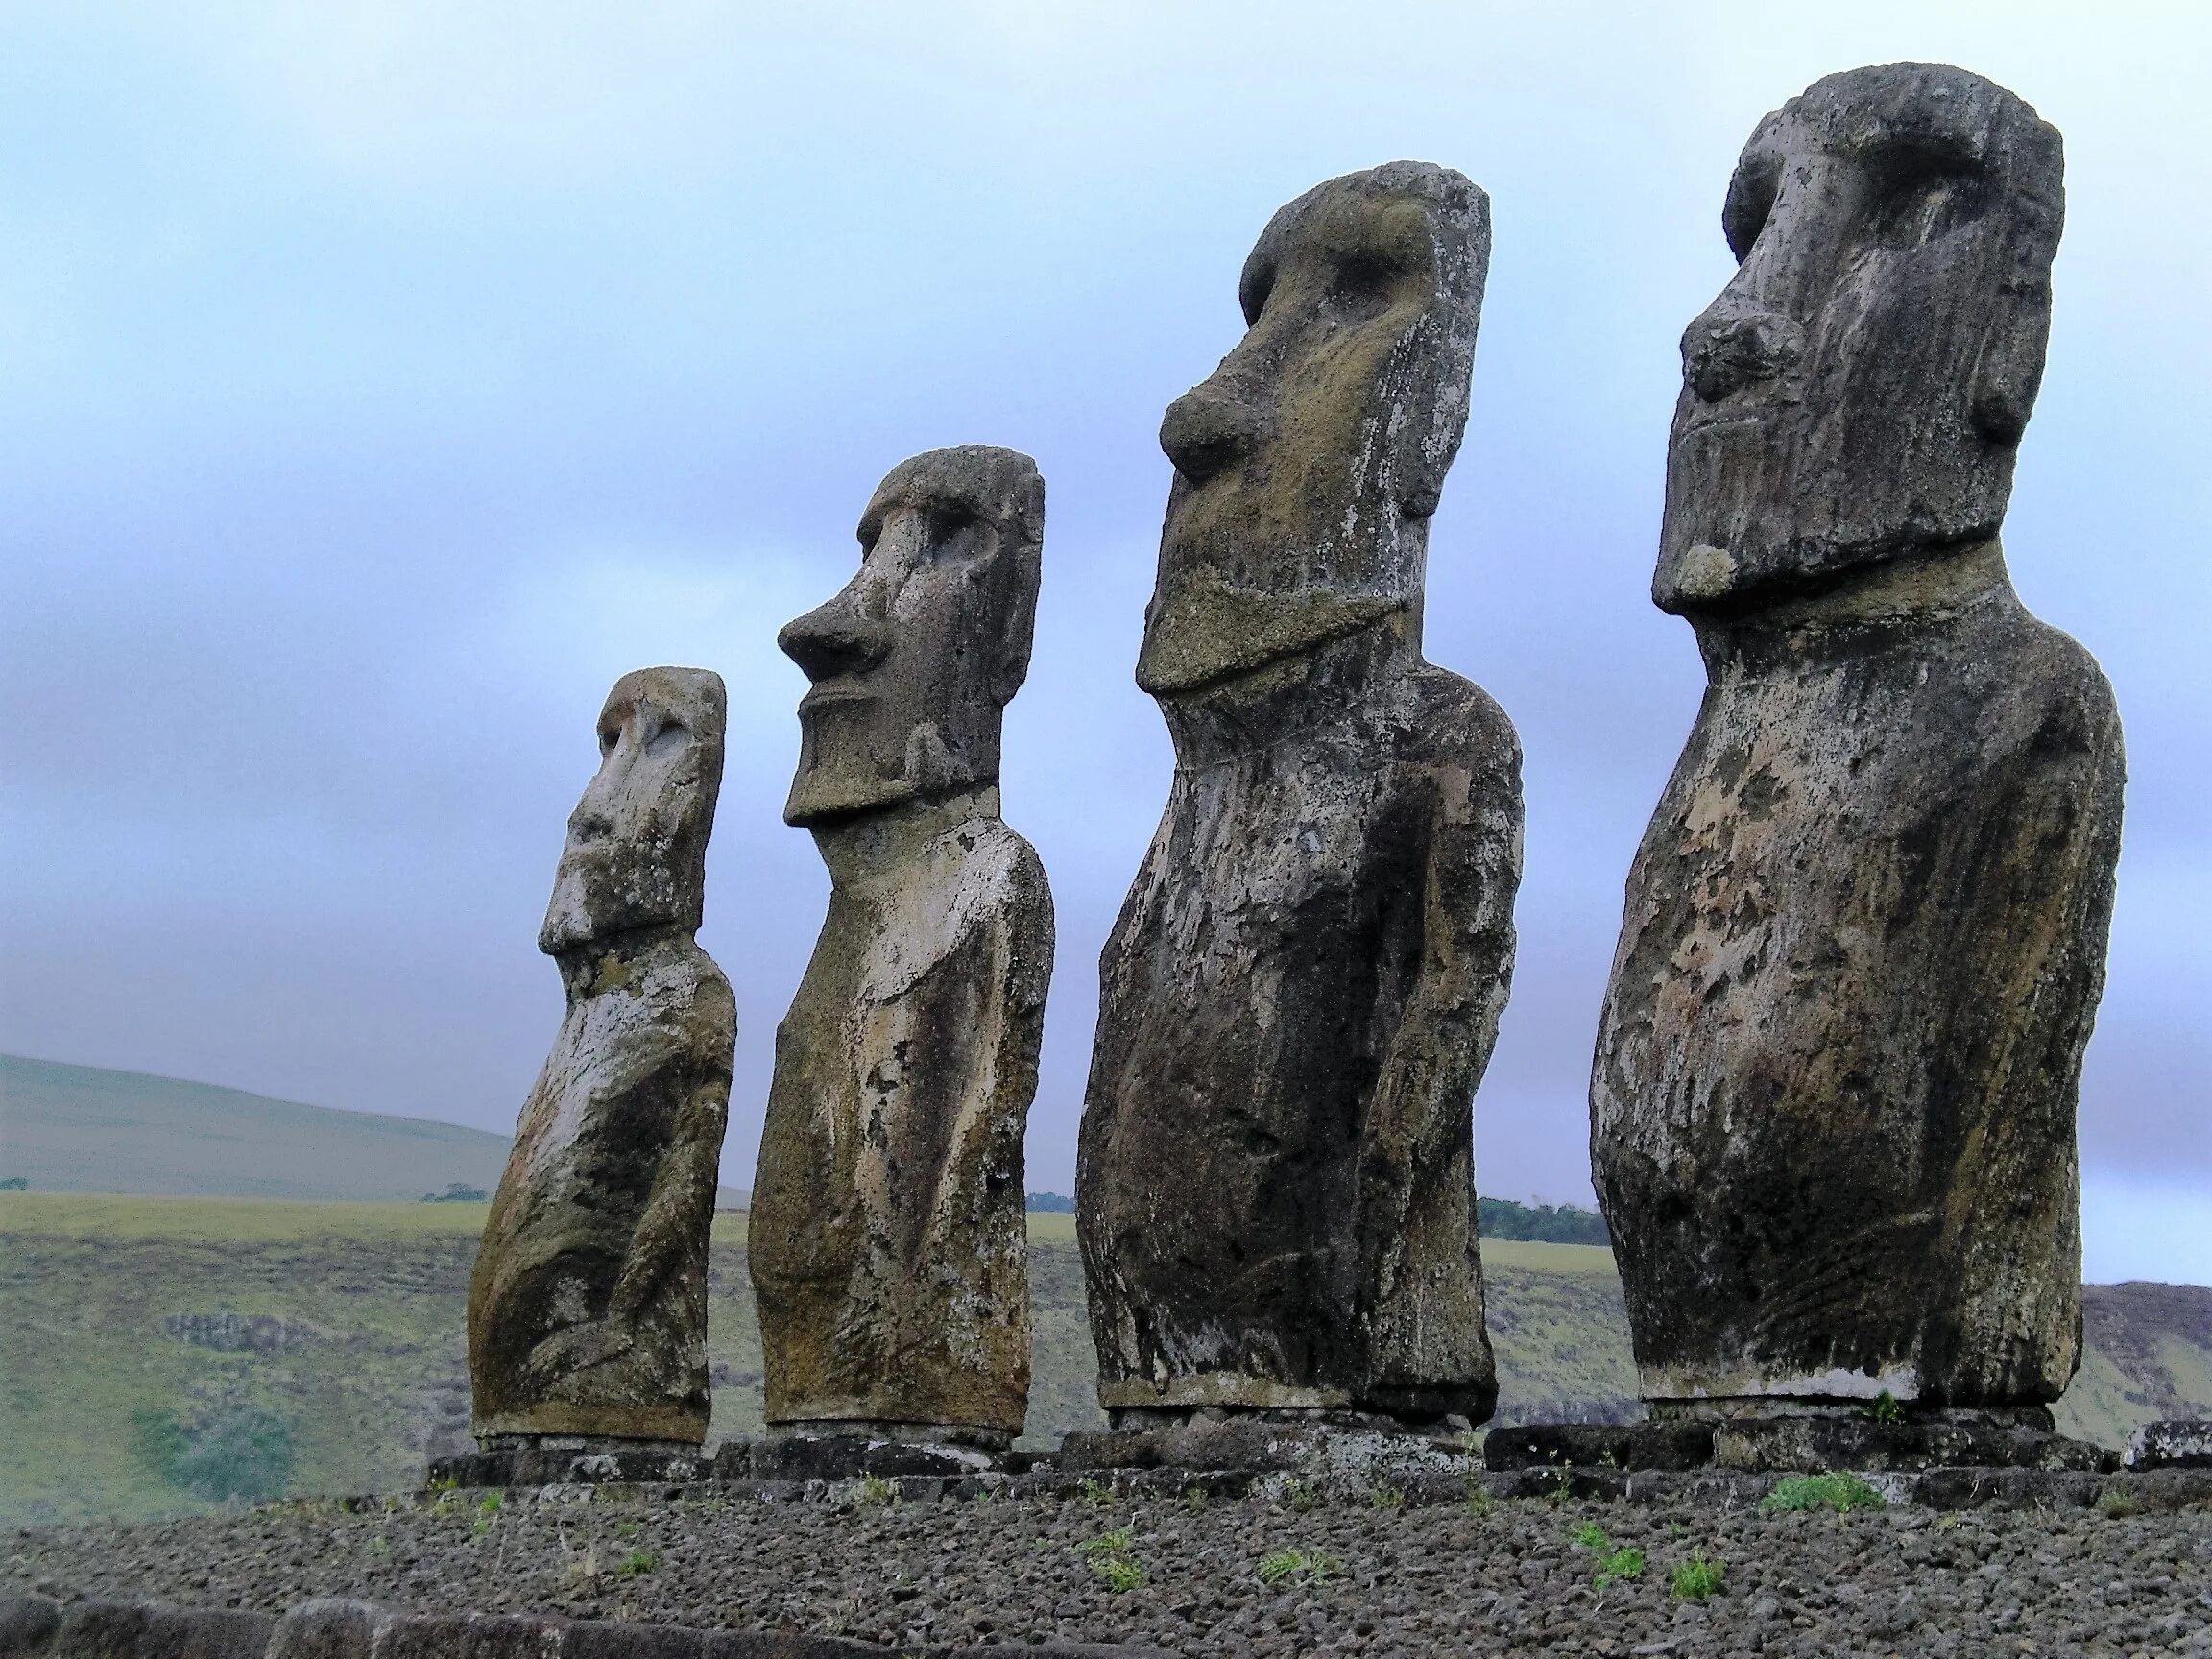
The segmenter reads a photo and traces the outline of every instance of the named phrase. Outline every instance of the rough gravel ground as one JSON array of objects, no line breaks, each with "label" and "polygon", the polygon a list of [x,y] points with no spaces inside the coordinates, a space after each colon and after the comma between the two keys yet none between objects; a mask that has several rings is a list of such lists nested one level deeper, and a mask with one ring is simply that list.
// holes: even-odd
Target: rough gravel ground
[{"label": "rough gravel ground", "polygon": [[[454,1493],[440,1507],[353,1514],[318,1503],[150,1526],[17,1532],[8,1541],[0,1582],[63,1596],[125,1597],[276,1611],[314,1595],[353,1594],[424,1611],[491,1609],[839,1633],[911,1647],[1039,1639],[1140,1641],[1190,1655],[1486,1653],[1889,1655],[2212,1653],[2212,1512],[2138,1515],[1982,1510],[1782,1514],[1537,1500],[1406,1509],[1339,1503],[1301,1511],[1286,1502],[1040,1501],[841,1503],[691,1499],[637,1503],[486,1501]],[[1644,1551],[1643,1576],[1596,1586],[1599,1551],[1575,1533],[1594,1524],[1613,1546]],[[1700,1602],[1671,1594],[1671,1573],[1697,1551],[1722,1563],[1720,1591]],[[1273,1584],[1261,1581],[1262,1564],[1289,1550],[1302,1554]]]}]

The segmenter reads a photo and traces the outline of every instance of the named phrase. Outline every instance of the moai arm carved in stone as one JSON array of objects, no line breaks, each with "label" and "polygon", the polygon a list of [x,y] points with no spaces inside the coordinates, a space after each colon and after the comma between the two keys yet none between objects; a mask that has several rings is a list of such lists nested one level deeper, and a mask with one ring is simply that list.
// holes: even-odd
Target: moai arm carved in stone
[{"label": "moai arm carved in stone", "polygon": [[1460,440],[1489,240],[1487,198],[1455,172],[1397,162],[1323,184],[1277,213],[1246,262],[1239,292],[1249,332],[1210,379],[1169,407],[1161,442],[1176,467],[1137,679],[1160,702],[1178,757],[1166,812],[1101,958],[1101,1011],[1081,1134],[1076,1206],[1105,1405],[1121,1423],[1171,1420],[1201,1409],[1378,1412],[1413,1420],[1487,1417],[1496,1394],[1472,1212],[1472,1097],[1489,1056],[1509,982],[1521,826],[1518,745],[1506,717],[1480,688],[1422,660],[1419,630],[1429,523]]},{"label": "moai arm carved in stone", "polygon": [[1036,853],[1000,820],[998,783],[1001,712],[1026,675],[1040,569],[1045,492],[1033,462],[1010,450],[973,446],[929,452],[902,464],[879,486],[861,520],[862,567],[840,595],[784,629],[780,642],[813,683],[801,706],[802,754],[785,818],[811,830],[832,878],[830,916],[782,1026],[754,1192],[749,1253],[762,1328],[767,1419],[772,1430],[869,1432],[1002,1447],[1022,1430],[1030,1376],[1022,1141],[1033,1094],[1053,945],[1051,898]]},{"label": "moai arm carved in stone", "polygon": [[702,1442],[710,1414],[706,1362],[707,1266],[736,1022],[729,983],[694,940],[703,907],[704,863],[723,766],[725,694],[720,677],[699,669],[657,668],[629,673],[613,687],[597,726],[602,765],[574,812],[539,946],[558,961],[568,1003],[559,1038],[524,1108],[471,1278],[469,1329],[475,1432],[487,1443],[553,1435],[614,1441]]},{"label": "moai arm carved in stone", "polygon": [[1593,1069],[1592,1148],[1599,1193],[1615,1238],[1645,1394],[1668,1410],[1740,1411],[1776,1396],[1843,1407],[1883,1391],[1924,1409],[2034,1411],[2062,1392],[2080,1360],[2080,1321],[2075,1111],[2080,1068],[2102,985],[2124,784],[2120,730],[2108,686],[2086,651],[2026,613],[2010,588],[1997,537],[2042,365],[2063,199],[2060,137],[2012,93],[1957,68],[1898,64],[1828,77],[1760,124],[1730,183],[1723,224],[1740,270],[1686,334],[1654,599],[1695,626],[1710,681],[1694,731],[1636,855]]}]

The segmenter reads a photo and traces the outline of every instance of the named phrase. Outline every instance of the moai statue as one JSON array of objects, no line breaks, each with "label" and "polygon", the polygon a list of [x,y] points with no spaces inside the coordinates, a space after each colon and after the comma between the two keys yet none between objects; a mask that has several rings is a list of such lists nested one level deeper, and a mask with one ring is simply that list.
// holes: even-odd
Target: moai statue
[{"label": "moai statue", "polygon": [[560,1035],[524,1107],[471,1277],[468,1321],[474,1431],[487,1449],[569,1439],[698,1445],[710,1416],[706,1350],[708,1256],[732,1069],[736,1012],[727,979],[693,939],[702,918],[705,860],[723,767],[726,701],[721,678],[705,670],[663,666],[628,673],[615,684],[597,721],[601,766],[572,815],[539,948],[558,962],[567,1000]]},{"label": "moai statue", "polygon": [[1828,77],[1761,123],[1738,162],[1722,220],[1740,270],[1686,334],[1653,599],[1694,626],[1710,681],[1695,724],[1635,858],[1593,1067],[1592,1148],[1599,1195],[1616,1241],[1644,1393],[1664,1415],[1858,1409],[1886,1393],[1911,1414],[2040,1425],[2078,1366],[2081,1329],[2075,1117],[2079,1070],[2103,981],[2124,780],[2120,731],[2109,688],[2087,652],[2025,611],[2009,584],[1998,534],[2043,362],[2063,200],[2060,135],[2005,88],[1955,68],[1898,64]]},{"label": "moai statue", "polygon": [[1488,198],[1456,172],[1402,161],[1322,183],[1275,214],[1243,268],[1239,296],[1249,330],[1211,378],[1169,406],[1160,439],[1175,469],[1136,678],[1162,709],[1178,757],[1166,811],[1101,957],[1101,1008],[1080,1139],[1076,1210],[1105,1407],[1119,1427],[1173,1429],[1200,1412],[1362,1413],[1419,1424],[1487,1417],[1497,1395],[1473,1214],[1472,1105],[1509,987],[1522,822],[1518,741],[1504,714],[1479,687],[1423,661],[1420,627],[1429,523],[1461,438],[1489,244]]},{"label": "moai statue", "polygon": [[829,915],[778,1041],[750,1221],[750,1262],[762,1329],[766,1418],[773,1434],[856,1434],[1001,1449],[1022,1431],[1030,1373],[1023,1149],[1052,957],[1054,913],[1036,852],[999,818],[1001,712],[1027,674],[1040,571],[1045,486],[1032,460],[1008,449],[964,445],[906,460],[878,486],[860,521],[861,569],[835,598],[783,628],[778,641],[813,683],[799,707],[803,746],[784,818],[810,830],[832,878]]}]

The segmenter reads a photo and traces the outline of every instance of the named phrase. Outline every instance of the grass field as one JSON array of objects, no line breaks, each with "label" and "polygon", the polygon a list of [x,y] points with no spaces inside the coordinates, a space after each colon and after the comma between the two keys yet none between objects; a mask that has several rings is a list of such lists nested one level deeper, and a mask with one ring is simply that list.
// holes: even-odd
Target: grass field
[{"label": "grass field", "polygon": [[[467,1286],[484,1205],[336,1203],[0,1191],[0,1524],[144,1517],[209,1508],[154,1459],[144,1425],[158,1419],[187,1435],[244,1421],[280,1438],[290,1464],[281,1488],[301,1493],[392,1490],[416,1484],[427,1454],[466,1446],[468,1402],[463,1328]],[[1635,1391],[1617,1277],[1603,1248],[1489,1240],[1484,1247],[1504,1420],[1626,1413]],[[2212,1290],[2124,1285],[2089,1289],[2090,1358],[2059,1414],[2070,1431],[2112,1442],[2150,1417],[2212,1412]],[[1030,1417],[1033,1444],[1100,1421],[1092,1395],[1094,1364],[1070,1215],[1031,1215],[1034,1364]],[[759,1428],[759,1350],[744,1260],[744,1215],[718,1215],[710,1265],[710,1350],[718,1437]]]}]

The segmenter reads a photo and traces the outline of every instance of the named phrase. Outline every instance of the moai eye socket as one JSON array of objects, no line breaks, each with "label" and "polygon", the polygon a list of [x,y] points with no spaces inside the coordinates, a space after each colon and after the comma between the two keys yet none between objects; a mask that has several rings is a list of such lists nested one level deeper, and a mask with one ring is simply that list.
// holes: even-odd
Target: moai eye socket
[{"label": "moai eye socket", "polygon": [[1904,143],[1882,147],[1863,157],[1871,190],[1864,237],[1871,246],[1902,252],[1924,245],[1981,216],[1986,205],[1986,177],[1972,158],[1952,149]]},{"label": "moai eye socket", "polygon": [[671,716],[663,716],[662,722],[644,746],[649,756],[662,757],[688,744],[693,736],[690,728],[683,722]]}]

